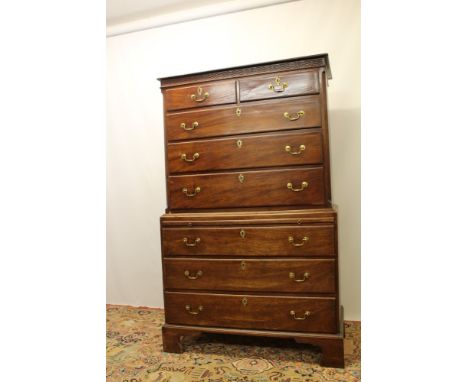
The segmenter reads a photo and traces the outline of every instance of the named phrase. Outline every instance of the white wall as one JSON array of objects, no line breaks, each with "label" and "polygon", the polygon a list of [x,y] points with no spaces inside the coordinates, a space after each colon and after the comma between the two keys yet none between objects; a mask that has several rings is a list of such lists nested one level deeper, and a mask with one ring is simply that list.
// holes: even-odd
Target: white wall
[{"label": "white wall", "polygon": [[107,303],[163,307],[159,219],[165,208],[165,189],[162,99],[156,78],[320,53],[329,53],[333,78],[329,84],[329,114],[331,157],[332,193],[339,215],[340,277],[341,297],[346,319],[360,320],[360,3],[356,0],[305,0],[183,23],[107,38],[108,133],[107,154],[108,161],[107,220]]}]

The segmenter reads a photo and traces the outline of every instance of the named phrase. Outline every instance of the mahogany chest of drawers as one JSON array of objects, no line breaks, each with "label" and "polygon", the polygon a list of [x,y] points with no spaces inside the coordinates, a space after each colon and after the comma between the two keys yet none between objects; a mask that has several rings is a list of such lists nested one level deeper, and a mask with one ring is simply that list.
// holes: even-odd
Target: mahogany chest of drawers
[{"label": "mahogany chest of drawers", "polygon": [[160,79],[164,102],[167,204],[166,212],[161,218],[161,233],[166,323],[163,327],[163,345],[166,352],[182,352],[182,338],[208,332],[289,338],[319,346],[322,352],[322,365],[343,367],[343,336],[342,313],[339,303],[337,228],[336,212],[331,208],[331,200],[326,91],[327,79],[331,78],[327,54],[261,64]]}]

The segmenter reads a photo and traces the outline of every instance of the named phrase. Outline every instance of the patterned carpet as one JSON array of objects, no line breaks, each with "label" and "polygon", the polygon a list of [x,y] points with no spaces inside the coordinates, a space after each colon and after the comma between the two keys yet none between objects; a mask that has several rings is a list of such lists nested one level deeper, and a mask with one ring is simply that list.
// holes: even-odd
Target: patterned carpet
[{"label": "patterned carpet", "polygon": [[162,351],[161,327],[164,322],[164,310],[151,308],[107,305],[107,382],[275,382],[360,381],[360,322],[345,322],[345,369],[323,368],[317,363],[319,356],[310,346],[297,344],[293,341],[264,338],[211,335],[202,336],[197,340],[185,343],[185,352],[181,354],[170,354]]}]

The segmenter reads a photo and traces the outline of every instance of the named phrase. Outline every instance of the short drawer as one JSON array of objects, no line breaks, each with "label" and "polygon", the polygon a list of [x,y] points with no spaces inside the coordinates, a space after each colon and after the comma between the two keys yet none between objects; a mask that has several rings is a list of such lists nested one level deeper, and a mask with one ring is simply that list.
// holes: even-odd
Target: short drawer
[{"label": "short drawer", "polygon": [[324,333],[337,333],[336,306],[336,299],[332,297],[299,297],[244,295],[238,294],[180,293],[176,292],[165,292],[165,312],[166,322],[170,324],[183,324],[190,325],[256,329],[263,330],[277,330]]},{"label": "short drawer", "polygon": [[311,168],[253,171],[191,175],[168,176],[169,200],[169,209],[246,207],[267,206],[323,206],[325,202],[323,167]]},{"label": "short drawer", "polygon": [[191,108],[212,105],[219,105],[232,103],[236,103],[236,92],[235,81],[221,81],[219,82],[207,83],[196,85],[187,86],[168,89],[164,92],[164,96],[165,106],[167,110],[174,110]]},{"label": "short drawer", "polygon": [[291,72],[263,75],[248,77],[239,80],[240,96],[240,101],[247,101],[282,97],[312,94],[318,94],[320,91],[320,87],[318,71],[308,71],[304,72]]},{"label": "short drawer", "polygon": [[252,260],[246,259],[206,259],[166,258],[164,261],[165,289],[207,290],[230,291],[285,292],[310,293],[336,293],[335,259],[297,259],[293,260],[275,259]]},{"label": "short drawer", "polygon": [[172,228],[162,228],[162,243],[164,256],[184,256],[188,257],[201,256],[231,256],[235,257],[286,256],[302,257],[309,256],[334,257],[336,254],[334,225],[304,225],[256,226],[234,227]]},{"label": "short drawer", "polygon": [[321,132],[308,131],[285,133],[261,134],[249,136],[235,136],[228,138],[223,138],[204,140],[197,140],[189,142],[168,144],[167,149],[169,173],[178,173],[213,170],[233,169],[289,165],[302,165],[321,164],[323,160],[322,151],[322,137]]},{"label": "short drawer", "polygon": [[245,104],[228,106],[198,109],[194,111],[190,111],[167,113],[165,117],[166,135],[168,141],[185,140],[197,138],[232,135],[250,133],[296,129],[307,127],[321,127],[321,121],[320,100],[318,96],[309,96],[286,99],[273,100],[266,102],[257,102]]}]

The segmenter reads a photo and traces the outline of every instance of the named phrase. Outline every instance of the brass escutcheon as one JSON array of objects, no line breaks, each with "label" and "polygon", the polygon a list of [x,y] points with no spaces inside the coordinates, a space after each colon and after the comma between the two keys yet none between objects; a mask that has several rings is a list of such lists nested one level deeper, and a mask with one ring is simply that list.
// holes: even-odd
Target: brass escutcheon
[{"label": "brass escutcheon", "polygon": [[186,162],[193,162],[200,157],[200,154],[197,152],[193,154],[192,159],[188,159],[186,154],[185,153],[181,154],[181,160],[182,160]]},{"label": "brass escutcheon", "polygon": [[245,178],[243,174],[239,174],[238,178],[240,183],[243,183]]},{"label": "brass escutcheon", "polygon": [[185,187],[182,190],[182,192],[188,197],[193,197],[197,195],[201,191],[201,187],[197,187],[193,190],[195,191],[191,193],[187,190],[189,189]]},{"label": "brass escutcheon", "polygon": [[289,274],[289,278],[293,280],[298,283],[303,282],[307,279],[309,278],[310,274],[307,272],[305,272],[303,278],[301,279],[295,279],[296,276],[294,272],[290,272]]},{"label": "brass escutcheon", "polygon": [[246,269],[246,263],[247,262],[243,261],[241,263],[241,269],[244,270]]},{"label": "brass escutcheon", "polygon": [[200,243],[201,239],[197,237],[193,242],[190,242],[188,237],[184,237],[183,240],[184,244],[188,247],[194,247],[198,245]]},{"label": "brass escutcheon", "polygon": [[298,317],[296,316],[296,312],[292,310],[291,309],[290,314],[295,320],[304,320],[311,314],[310,311],[305,311],[304,316],[305,317]]},{"label": "brass escutcheon", "polygon": [[194,128],[198,127],[198,122],[196,121],[194,122],[193,122],[191,127],[187,127],[185,123],[181,123],[180,126],[180,127],[186,131],[190,131],[196,129]]},{"label": "brass escutcheon", "polygon": [[203,275],[203,272],[200,270],[196,272],[194,276],[191,276],[189,270],[185,270],[184,275],[189,279],[193,280],[197,279]]},{"label": "brass escutcheon", "polygon": [[197,91],[197,95],[195,94],[191,94],[191,99],[196,102],[200,102],[204,101],[209,97],[209,93],[207,92],[206,91],[203,95],[203,91],[202,87],[198,87]]},{"label": "brass escutcheon", "polygon": [[305,236],[303,237],[301,242],[300,243],[296,243],[294,238],[293,236],[289,236],[288,238],[288,242],[292,245],[296,247],[298,247],[302,246],[307,242],[309,241],[309,237],[307,236]]},{"label": "brass escutcheon", "polygon": [[245,296],[242,300],[242,303],[245,307],[247,305],[248,301],[246,297]]},{"label": "brass escutcheon", "polygon": [[275,92],[282,92],[287,88],[288,84],[287,82],[283,82],[281,85],[281,80],[279,76],[278,75],[275,79],[275,83],[274,86],[271,82],[268,86],[268,90],[269,89]]},{"label": "brass escutcheon", "polygon": [[197,315],[201,312],[203,311],[203,307],[202,305],[198,306],[198,311],[193,311],[191,310],[191,306],[186,304],[185,309],[188,313],[193,315]]},{"label": "brass escutcheon", "polygon": [[294,188],[292,183],[290,182],[287,183],[287,188],[295,192],[299,192],[304,190],[304,189],[308,187],[308,182],[304,181],[303,181],[300,188]]},{"label": "brass escutcheon", "polygon": [[301,111],[298,111],[295,116],[292,116],[288,113],[290,112],[284,112],[283,116],[290,121],[294,121],[299,119],[300,118],[305,115],[305,113],[302,109]]},{"label": "brass escutcheon", "polygon": [[301,145],[299,146],[299,150],[293,151],[292,152],[292,147],[290,145],[286,145],[288,146],[285,146],[285,151],[291,154],[292,155],[300,155],[306,148],[306,146],[305,145]]},{"label": "brass escutcheon", "polygon": [[246,234],[246,233],[244,229],[242,229],[241,228],[240,233],[241,238],[245,238]]}]

